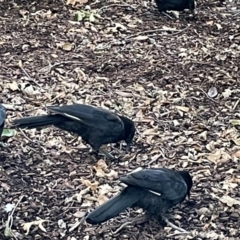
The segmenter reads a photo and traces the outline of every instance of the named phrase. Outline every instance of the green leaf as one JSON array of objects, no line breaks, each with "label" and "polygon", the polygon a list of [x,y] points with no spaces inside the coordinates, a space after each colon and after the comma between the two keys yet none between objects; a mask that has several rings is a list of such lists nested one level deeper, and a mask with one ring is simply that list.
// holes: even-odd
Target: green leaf
[{"label": "green leaf", "polygon": [[1,138],[4,139],[12,137],[15,135],[15,130],[13,129],[4,129],[2,133],[2,134]]},{"label": "green leaf", "polygon": [[82,11],[77,11],[74,16],[74,21],[80,22],[81,21],[86,17],[86,13]]}]

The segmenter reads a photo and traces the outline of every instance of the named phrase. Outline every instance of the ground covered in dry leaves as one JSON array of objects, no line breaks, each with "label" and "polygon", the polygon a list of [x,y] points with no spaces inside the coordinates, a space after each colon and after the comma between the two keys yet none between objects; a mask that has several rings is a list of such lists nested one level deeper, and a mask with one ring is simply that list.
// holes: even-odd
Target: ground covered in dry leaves
[{"label": "ground covered in dry leaves", "polygon": [[[225,2],[201,0],[197,1],[197,13],[194,18],[190,12],[181,12],[177,19],[171,12],[169,17],[159,14],[153,2],[132,0],[119,1],[115,0],[90,1],[63,1],[51,0],[38,1],[2,0],[0,6],[1,10],[0,49],[0,82],[1,100],[5,105],[8,114],[7,125],[15,118],[45,113],[47,105],[69,104],[75,102],[105,107],[127,116],[135,121],[138,131],[134,139],[130,153],[125,153],[124,146],[114,145],[108,146],[118,158],[114,161],[108,161],[101,156],[97,157],[78,139],[70,134],[51,127],[41,130],[17,131],[16,135],[7,141],[8,146],[0,149],[0,239],[164,239],[238,239],[240,235],[240,193],[239,189],[240,129],[240,88],[240,72],[239,68],[240,48],[240,3],[234,0]],[[172,222],[189,232],[185,235],[180,235],[169,226],[163,226],[153,220],[138,225],[125,224],[143,212],[133,208],[100,226],[92,226],[80,221],[84,214],[120,191],[118,178],[138,167],[162,167],[190,170],[194,180],[191,198],[172,210],[173,217]],[[73,2],[81,2],[74,6]],[[119,154],[115,149],[121,149]]]}]

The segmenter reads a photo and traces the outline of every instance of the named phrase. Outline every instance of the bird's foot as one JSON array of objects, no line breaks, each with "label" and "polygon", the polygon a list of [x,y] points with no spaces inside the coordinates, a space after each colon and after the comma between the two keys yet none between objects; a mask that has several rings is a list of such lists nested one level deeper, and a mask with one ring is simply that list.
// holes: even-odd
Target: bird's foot
[{"label": "bird's foot", "polygon": [[172,214],[166,213],[161,213],[161,215],[160,215],[163,221],[164,220],[165,222],[165,219],[169,219],[167,220],[171,219],[174,220],[174,216]]},{"label": "bird's foot", "polygon": [[103,153],[106,157],[106,158],[110,160],[114,160],[115,158],[111,153],[103,149],[99,149],[99,152]]}]

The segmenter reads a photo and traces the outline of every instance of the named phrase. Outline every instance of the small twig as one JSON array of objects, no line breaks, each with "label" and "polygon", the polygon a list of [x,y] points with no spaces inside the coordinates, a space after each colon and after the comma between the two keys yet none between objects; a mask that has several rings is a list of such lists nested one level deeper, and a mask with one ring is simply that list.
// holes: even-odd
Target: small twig
[{"label": "small twig", "polygon": [[85,217],[82,217],[82,219],[74,224],[72,224],[72,226],[69,230],[69,232],[71,232],[79,226],[85,221]]},{"label": "small twig", "polygon": [[168,36],[173,36],[178,34],[186,30],[191,26],[189,25],[183,29],[176,32],[177,33],[168,34]]},{"label": "small twig", "polygon": [[234,105],[232,111],[234,111],[239,103],[240,101],[240,99],[238,99]]},{"label": "small twig", "polygon": [[147,34],[151,34],[157,32],[161,32],[172,31],[176,33],[169,34],[167,35],[171,35],[171,36],[182,32],[189,28],[191,26],[189,26],[185,27],[186,28],[180,30],[170,29],[162,29],[162,28],[160,29],[148,30],[140,32],[137,33],[128,37],[126,37],[127,40],[138,36],[140,35]]},{"label": "small twig", "polygon": [[167,235],[166,237],[170,238],[171,237],[182,235],[187,235],[191,233],[189,232],[177,232],[179,233],[175,233]]},{"label": "small twig", "polygon": [[[117,234],[120,230],[129,225],[132,225],[141,224],[147,221],[148,221],[149,217],[146,215],[142,215],[144,216],[139,216],[135,218],[131,221],[125,222],[120,225],[114,232],[112,232],[113,235]],[[99,234],[103,234],[102,233],[109,230],[112,231],[112,229],[114,229],[118,226],[110,225],[104,228],[99,231]]]},{"label": "small twig", "polygon": [[132,5],[124,4],[108,4],[110,5],[106,5],[99,9],[97,10],[100,11],[107,8],[114,7],[128,7],[134,9],[132,10],[136,10],[137,9],[131,6]]},{"label": "small twig", "polygon": [[126,222],[121,225],[116,231],[112,232],[113,235],[115,235],[122,229],[126,226],[131,224],[132,222],[133,221],[129,222]]},{"label": "small twig", "polygon": [[171,19],[173,19],[170,15],[165,12],[163,12],[161,13]]},{"label": "small twig", "polygon": [[[8,229],[10,233],[10,235],[11,233],[13,237],[17,240],[16,236],[14,234],[11,229],[12,228],[13,220],[13,215],[15,211],[15,210],[21,201],[23,197],[24,196],[21,196],[17,203],[14,207],[9,216],[8,215],[8,219],[6,223],[6,227],[4,232],[5,234],[6,229]],[[6,234],[5,235],[6,237]]]},{"label": "small twig", "polygon": [[197,87],[197,89],[202,91],[206,96],[207,98],[214,102],[218,104],[218,102],[208,96],[208,94],[202,89]]},{"label": "small twig", "polygon": [[34,79],[30,77],[30,76],[23,67],[21,61],[18,65],[19,67],[29,79],[30,80],[35,83],[38,87],[41,87]]},{"label": "small twig", "polygon": [[[157,158],[152,160],[149,162],[148,163],[149,166],[153,163],[157,161],[160,157],[161,156],[157,157]],[[160,152],[163,159],[167,159],[166,158],[162,150],[161,151],[161,147],[159,151]]]},{"label": "small twig", "polygon": [[163,219],[167,224],[169,226],[176,230],[177,230],[183,233],[190,233],[188,232],[184,229],[179,227],[172,223],[167,219],[163,218]]},{"label": "small twig", "polygon": [[19,129],[20,131],[23,135],[28,141],[33,142],[30,138],[29,139],[20,127]]}]

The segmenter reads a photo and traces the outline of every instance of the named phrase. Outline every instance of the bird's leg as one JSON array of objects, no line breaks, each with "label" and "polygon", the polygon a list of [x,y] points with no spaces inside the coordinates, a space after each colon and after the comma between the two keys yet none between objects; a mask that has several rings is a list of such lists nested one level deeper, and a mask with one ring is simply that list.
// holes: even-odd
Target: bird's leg
[{"label": "bird's leg", "polygon": [[105,150],[100,148],[99,151],[100,152],[104,154],[105,156],[111,160],[111,159],[115,159],[115,158],[112,154]]},{"label": "bird's leg", "polygon": [[130,152],[130,144],[127,144],[126,148],[126,152]]},{"label": "bird's leg", "polygon": [[173,221],[174,218],[172,214],[166,213],[161,213],[161,215],[160,215],[163,221],[164,220],[165,222],[165,219],[172,219]]}]

